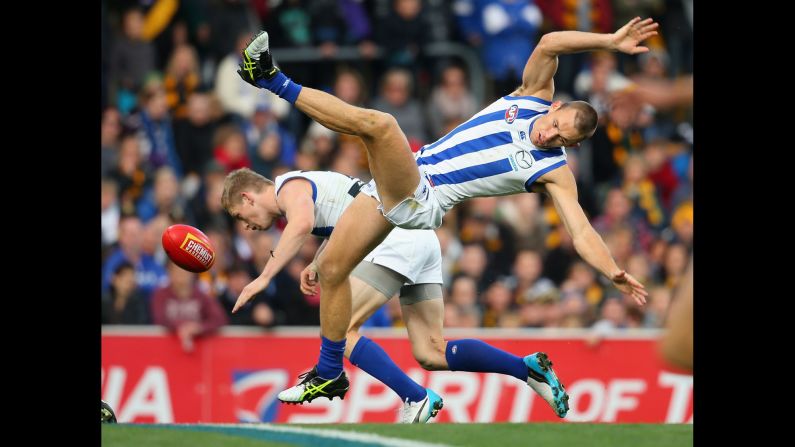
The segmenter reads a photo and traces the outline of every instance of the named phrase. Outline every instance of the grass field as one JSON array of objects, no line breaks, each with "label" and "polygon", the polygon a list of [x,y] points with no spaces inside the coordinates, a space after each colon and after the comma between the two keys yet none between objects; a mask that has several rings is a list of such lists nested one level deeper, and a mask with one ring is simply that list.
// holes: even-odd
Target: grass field
[{"label": "grass field", "polygon": [[350,447],[374,446],[417,447],[444,446],[511,446],[556,447],[577,446],[600,447],[674,447],[693,445],[693,426],[688,424],[588,424],[580,423],[558,424],[541,423],[507,424],[439,424],[417,425],[377,424],[301,425],[251,424],[247,425],[231,424],[190,425],[102,424],[102,445],[117,447],[164,447],[179,446],[202,447],[259,447],[263,446]]}]

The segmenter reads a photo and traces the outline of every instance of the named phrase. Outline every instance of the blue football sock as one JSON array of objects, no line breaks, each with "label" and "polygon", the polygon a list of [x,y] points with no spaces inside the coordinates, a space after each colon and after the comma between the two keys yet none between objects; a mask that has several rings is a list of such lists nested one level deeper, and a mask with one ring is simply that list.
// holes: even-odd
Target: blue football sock
[{"label": "blue football sock", "polygon": [[405,374],[391,359],[381,347],[366,337],[362,336],[354,347],[349,358],[350,362],[380,381],[397,393],[403,403],[407,399],[411,402],[418,402],[426,397],[426,390]]},{"label": "blue football sock", "polygon": [[336,342],[330,340],[321,336],[322,341],[319,359],[317,366],[319,377],[326,379],[334,379],[338,377],[342,371],[343,367],[343,361],[346,339]]},{"label": "blue football sock", "polygon": [[283,73],[280,71],[271,80],[263,79],[257,80],[257,85],[274,93],[293,104],[294,104],[302,88],[300,84],[295,83]]},{"label": "blue football sock", "polygon": [[528,375],[527,367],[522,358],[496,348],[480,340],[472,339],[449,340],[445,354],[450,371],[490,372],[499,373],[513,376],[522,381],[527,381]]}]

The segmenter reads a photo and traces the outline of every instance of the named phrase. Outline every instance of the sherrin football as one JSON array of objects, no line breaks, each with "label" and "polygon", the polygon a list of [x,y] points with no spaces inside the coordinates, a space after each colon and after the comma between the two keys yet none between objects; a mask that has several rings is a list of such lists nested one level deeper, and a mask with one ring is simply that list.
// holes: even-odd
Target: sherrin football
[{"label": "sherrin football", "polygon": [[167,228],[162,236],[162,244],[168,257],[176,264],[187,271],[198,273],[206,271],[210,269],[214,263],[215,259],[215,253],[211,243],[207,236],[202,232],[196,228],[188,225],[180,224],[176,224]]}]

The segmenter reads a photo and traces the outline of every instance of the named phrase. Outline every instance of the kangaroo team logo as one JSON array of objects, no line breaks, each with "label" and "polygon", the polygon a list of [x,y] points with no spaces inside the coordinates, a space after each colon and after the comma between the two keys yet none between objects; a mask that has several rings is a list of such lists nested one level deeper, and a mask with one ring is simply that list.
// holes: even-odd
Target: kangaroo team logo
[{"label": "kangaroo team logo", "polygon": [[518,106],[514,104],[510,108],[506,110],[505,115],[505,121],[509,124],[513,123],[517,117],[518,115],[518,110],[519,110]]}]

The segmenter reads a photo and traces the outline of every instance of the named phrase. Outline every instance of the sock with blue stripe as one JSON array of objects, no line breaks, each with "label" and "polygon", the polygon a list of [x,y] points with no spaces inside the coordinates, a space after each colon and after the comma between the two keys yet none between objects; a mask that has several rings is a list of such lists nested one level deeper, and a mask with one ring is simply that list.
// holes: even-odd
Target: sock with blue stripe
[{"label": "sock with blue stripe", "polygon": [[474,339],[449,340],[445,354],[450,371],[491,372],[509,375],[523,381],[527,381],[528,375],[527,367],[522,358],[494,347],[480,340]]},{"label": "sock with blue stripe", "polygon": [[402,403],[407,399],[411,402],[418,402],[426,397],[426,390],[405,374],[391,359],[381,347],[371,340],[362,336],[354,347],[349,358],[350,362],[386,385],[400,396]]},{"label": "sock with blue stripe", "polygon": [[282,72],[280,71],[271,79],[261,79],[257,80],[257,85],[270,91],[293,104],[294,104],[302,88],[300,84],[295,83]]},{"label": "sock with blue stripe", "polygon": [[336,342],[330,340],[321,336],[322,341],[319,359],[317,366],[318,374],[322,379],[334,379],[338,377],[342,371],[343,367],[343,361],[346,339]]}]

